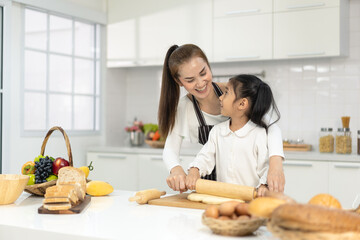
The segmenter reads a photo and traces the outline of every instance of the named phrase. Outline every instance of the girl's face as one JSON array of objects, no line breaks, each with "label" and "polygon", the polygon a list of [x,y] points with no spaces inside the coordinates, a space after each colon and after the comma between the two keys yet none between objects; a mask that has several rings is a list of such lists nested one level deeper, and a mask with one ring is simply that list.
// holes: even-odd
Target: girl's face
[{"label": "girl's face", "polygon": [[233,113],[235,113],[236,109],[236,105],[234,102],[236,98],[233,88],[232,84],[228,82],[226,85],[225,90],[225,92],[219,97],[221,108],[221,114],[224,116],[232,117]]},{"label": "girl's face", "polygon": [[182,64],[179,68],[179,85],[184,87],[188,92],[194,96],[199,99],[203,99],[207,97],[212,89],[212,84],[211,86],[212,78],[212,74],[209,67],[206,62],[202,58],[198,57],[193,57],[187,62]]}]

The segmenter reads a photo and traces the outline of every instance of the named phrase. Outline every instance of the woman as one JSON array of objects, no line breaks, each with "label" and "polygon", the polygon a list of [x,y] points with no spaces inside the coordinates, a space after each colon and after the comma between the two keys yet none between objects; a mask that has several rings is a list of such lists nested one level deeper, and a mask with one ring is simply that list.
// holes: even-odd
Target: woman
[{"label": "woman", "polygon": [[[179,163],[179,156],[180,150],[183,140],[189,141],[193,143],[199,142],[204,145],[207,141],[208,135],[213,125],[226,121],[228,117],[222,116],[221,111],[219,98],[222,94],[225,88],[225,83],[220,83],[216,84],[212,82],[212,73],[206,56],[200,48],[192,44],[188,44],[180,46],[174,45],[169,48],[164,61],[161,91],[158,114],[159,128],[162,136],[167,138],[164,148],[163,155],[163,159],[170,173],[167,179],[167,183],[173,190],[182,192],[187,190],[185,184],[186,174]],[[281,132],[276,124],[272,124],[268,131],[269,167],[267,182],[270,191],[278,191],[283,192],[285,181],[282,165],[282,161],[284,157],[283,150]],[[187,90],[188,94],[180,99],[180,87],[184,87]],[[216,173],[214,172],[209,176],[204,177],[207,179],[216,180]],[[269,124],[270,117],[264,120]]]}]

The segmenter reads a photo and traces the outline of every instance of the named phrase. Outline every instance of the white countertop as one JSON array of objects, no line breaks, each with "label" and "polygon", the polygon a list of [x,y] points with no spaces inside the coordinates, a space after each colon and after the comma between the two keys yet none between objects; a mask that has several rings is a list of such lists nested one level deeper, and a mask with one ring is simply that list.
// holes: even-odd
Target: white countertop
[{"label": "white countertop", "polygon": [[[300,152],[289,151],[285,151],[285,160],[293,160],[330,161],[334,161],[355,162],[360,163],[360,156],[355,153],[349,154],[324,153],[320,153],[316,151]],[[148,154],[161,155],[163,150],[164,149],[160,149],[152,148],[145,144],[140,147],[130,147],[126,146],[122,147],[98,146],[93,147],[89,148],[88,152],[104,152],[115,153],[138,154]],[[195,147],[188,147],[182,148],[180,154],[184,156],[195,156],[199,151],[202,145]]]},{"label": "white countertop", "polygon": [[[0,239],[4,239],[65,240],[120,239],[198,239],[233,239],[233,237],[226,237],[213,234],[210,229],[201,223],[201,217],[203,210],[147,205],[139,205],[135,202],[129,202],[128,198],[136,193],[134,192],[117,190],[107,196],[101,197],[92,197],[90,205],[79,214],[38,214],[37,210],[42,204],[42,197],[36,197],[24,192],[14,204],[6,205],[0,205]],[[256,231],[254,235],[240,238],[245,240],[252,239],[268,239],[275,240],[271,233],[267,231],[266,227],[262,227]]]}]

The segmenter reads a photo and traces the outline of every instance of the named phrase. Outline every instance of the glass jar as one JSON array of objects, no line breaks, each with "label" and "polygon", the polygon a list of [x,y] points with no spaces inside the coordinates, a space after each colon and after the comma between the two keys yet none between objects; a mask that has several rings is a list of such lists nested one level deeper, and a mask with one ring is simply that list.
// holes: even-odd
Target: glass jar
[{"label": "glass jar", "polygon": [[336,153],[346,154],[350,154],[352,152],[352,148],[351,133],[349,128],[338,128],[338,130],[336,136]]},{"label": "glass jar", "polygon": [[319,139],[319,152],[324,153],[332,153],[334,150],[334,137],[332,132],[332,128],[321,128]]},{"label": "glass jar", "polygon": [[358,130],[357,135],[357,154],[360,155],[360,130]]}]

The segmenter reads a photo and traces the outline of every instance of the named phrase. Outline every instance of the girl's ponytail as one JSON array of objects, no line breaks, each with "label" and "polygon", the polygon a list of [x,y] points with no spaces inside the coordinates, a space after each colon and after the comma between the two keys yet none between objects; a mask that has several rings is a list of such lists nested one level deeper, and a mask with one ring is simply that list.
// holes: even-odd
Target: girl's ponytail
[{"label": "girl's ponytail", "polygon": [[174,125],[175,121],[176,114],[180,93],[180,88],[173,76],[170,70],[169,64],[169,60],[171,55],[178,47],[177,45],[172,45],[168,50],[164,61],[162,79],[160,98],[158,112],[158,122],[160,134],[165,138],[166,138],[168,134],[172,129]]},{"label": "girl's ponytail", "polygon": [[[280,119],[280,113],[275,103],[271,89],[267,83],[261,81],[258,86],[257,88],[257,92],[255,102],[253,102],[252,110],[250,116],[250,120],[255,123],[262,127],[264,127],[267,131],[268,127],[269,127]],[[270,109],[274,110],[277,116],[277,119],[273,122],[267,125],[264,121],[264,115],[270,111]]]}]

